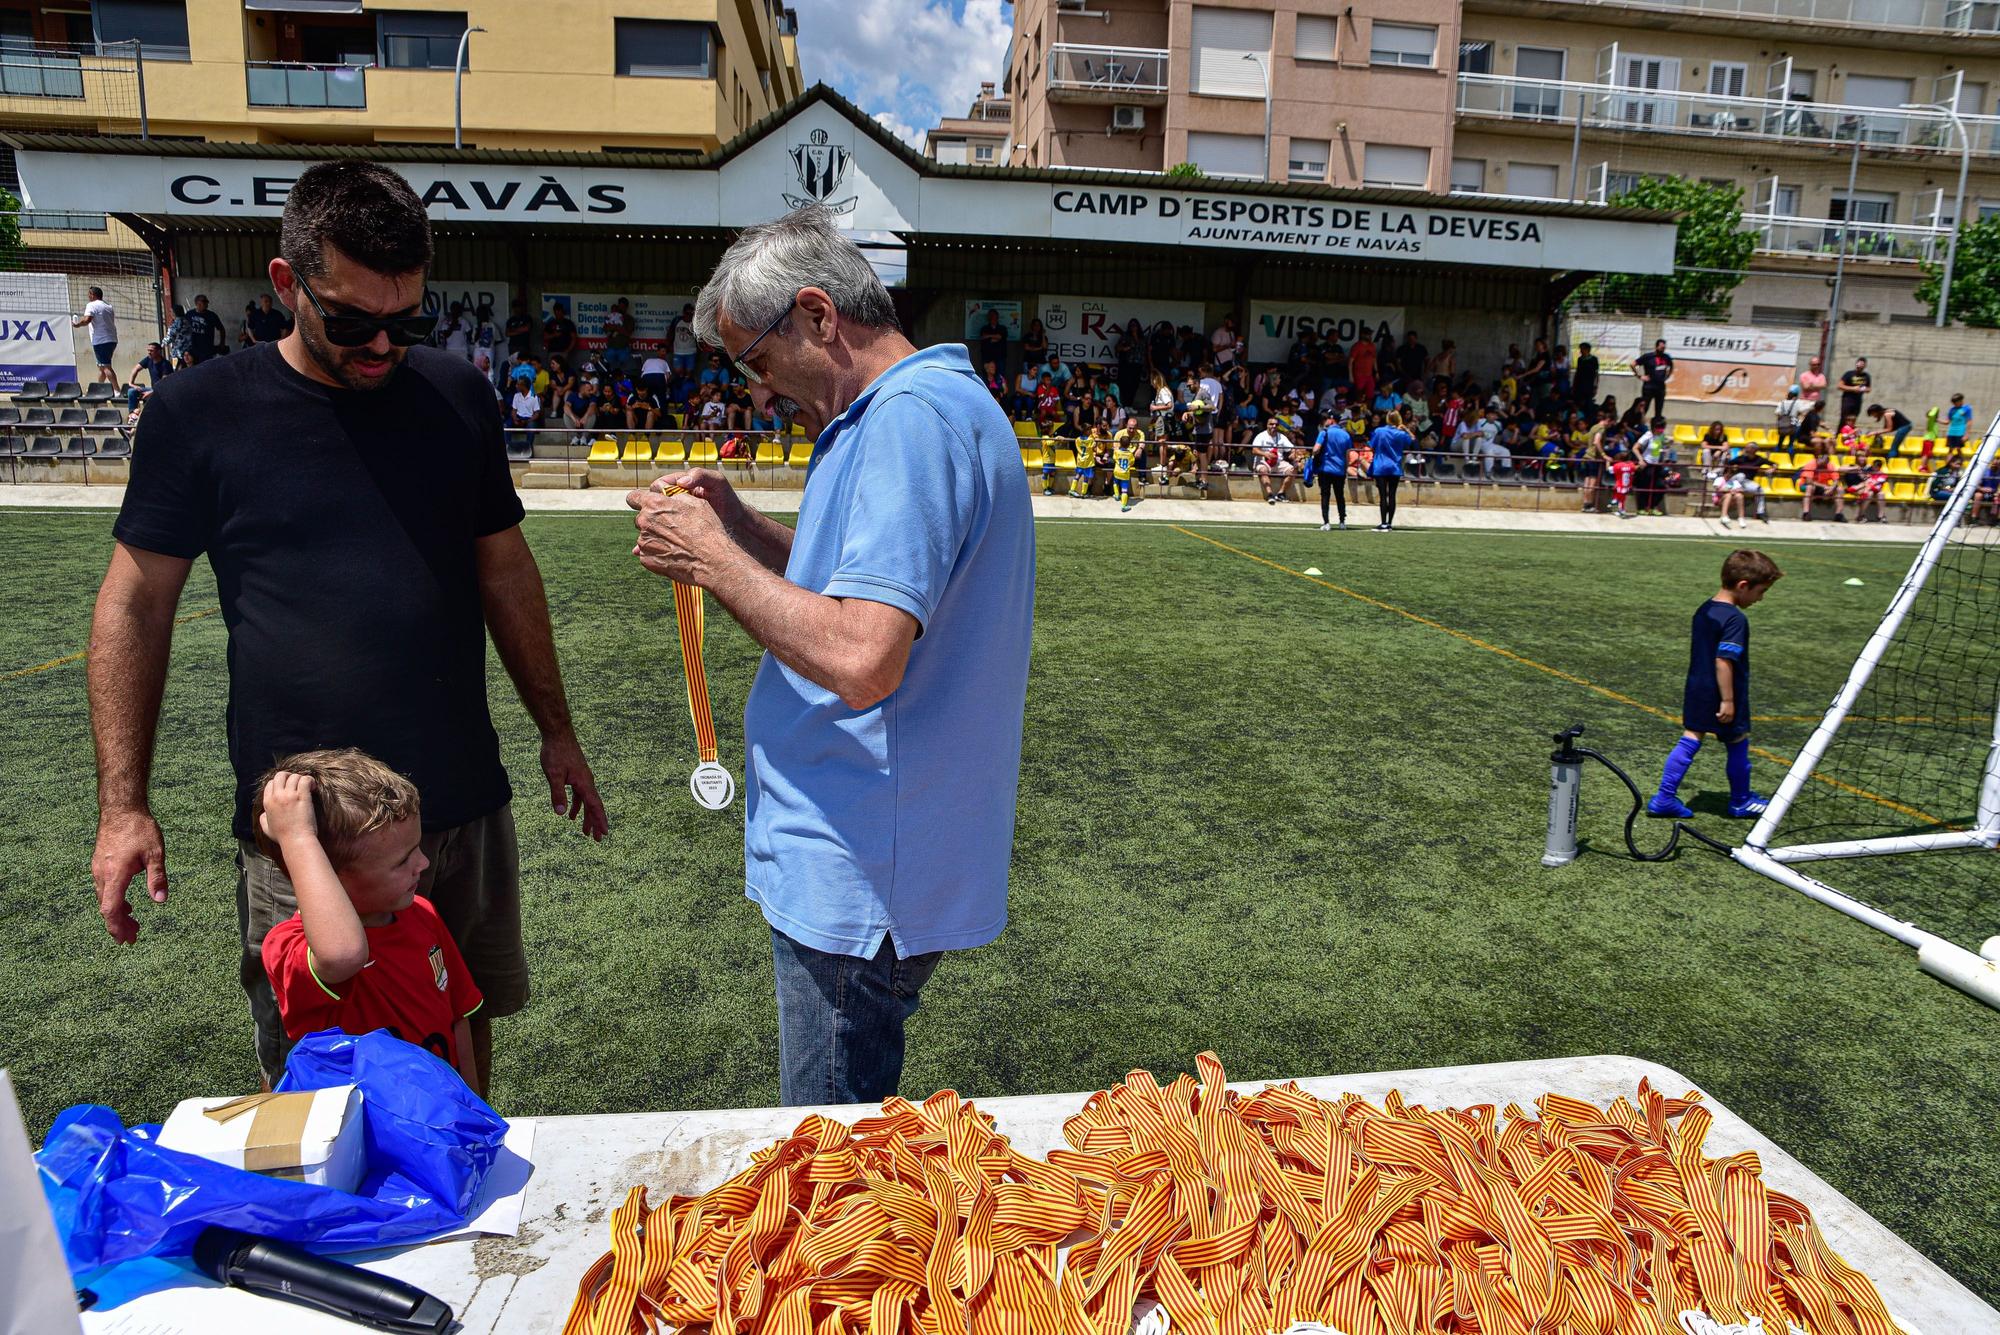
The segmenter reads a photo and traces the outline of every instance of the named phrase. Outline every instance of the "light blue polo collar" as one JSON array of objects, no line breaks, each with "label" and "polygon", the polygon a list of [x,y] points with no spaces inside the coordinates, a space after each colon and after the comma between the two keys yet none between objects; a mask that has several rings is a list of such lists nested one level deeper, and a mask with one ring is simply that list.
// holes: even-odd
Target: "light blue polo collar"
[{"label": "light blue polo collar", "polygon": [[895,362],[866,387],[840,416],[826,426],[816,439],[813,457],[807,472],[835,444],[840,434],[854,425],[877,394],[896,391],[921,371],[933,367],[961,374],[976,379],[967,349],[960,343],[946,343],[918,350]]}]

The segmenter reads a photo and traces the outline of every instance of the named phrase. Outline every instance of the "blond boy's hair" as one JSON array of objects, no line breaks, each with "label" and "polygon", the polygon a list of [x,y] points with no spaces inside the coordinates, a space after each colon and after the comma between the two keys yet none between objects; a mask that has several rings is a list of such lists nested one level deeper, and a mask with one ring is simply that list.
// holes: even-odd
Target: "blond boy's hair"
[{"label": "blond boy's hair", "polygon": [[314,781],[312,800],[318,838],[336,872],[351,862],[360,839],[377,830],[420,815],[420,797],[414,784],[375,758],[355,748],[313,750],[281,758],[258,780],[251,808],[251,824],[257,849],[285,869],[279,847],[263,831],[264,789],[274,774],[282,771],[304,775]]}]

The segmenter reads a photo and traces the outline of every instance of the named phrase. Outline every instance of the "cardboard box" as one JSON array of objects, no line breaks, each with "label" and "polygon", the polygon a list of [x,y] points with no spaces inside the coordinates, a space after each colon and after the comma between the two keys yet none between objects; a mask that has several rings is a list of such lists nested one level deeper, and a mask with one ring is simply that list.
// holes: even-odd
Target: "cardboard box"
[{"label": "cardboard box", "polygon": [[352,1192],[358,1187],[366,1168],[363,1138],[363,1106],[358,1088],[350,1084],[303,1092],[256,1094],[234,1098],[197,1098],[181,1101],[163,1126],[157,1142],[166,1148],[259,1173]]}]

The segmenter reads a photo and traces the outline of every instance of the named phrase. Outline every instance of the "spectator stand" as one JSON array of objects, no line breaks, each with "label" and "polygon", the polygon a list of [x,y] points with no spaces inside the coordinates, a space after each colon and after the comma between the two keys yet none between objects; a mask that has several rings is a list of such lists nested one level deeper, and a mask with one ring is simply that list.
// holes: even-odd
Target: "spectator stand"
[{"label": "spectator stand", "polygon": [[99,381],[87,387],[75,381],[47,382],[28,379],[0,403],[0,459],[5,459],[9,483],[123,484],[127,479],[131,451],[130,432],[125,413],[116,405],[122,401],[122,389]]}]

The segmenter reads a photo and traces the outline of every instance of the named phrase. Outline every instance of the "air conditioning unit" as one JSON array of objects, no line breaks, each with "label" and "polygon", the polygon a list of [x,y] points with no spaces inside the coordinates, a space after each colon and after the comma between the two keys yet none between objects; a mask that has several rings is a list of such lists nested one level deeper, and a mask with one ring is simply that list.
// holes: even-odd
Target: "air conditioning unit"
[{"label": "air conditioning unit", "polygon": [[1111,128],[1115,131],[1136,131],[1143,130],[1145,125],[1145,106],[1134,104],[1115,104],[1112,109]]}]

